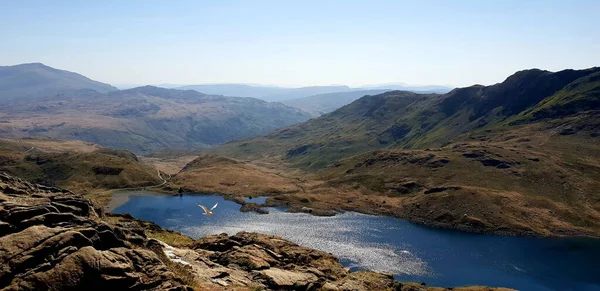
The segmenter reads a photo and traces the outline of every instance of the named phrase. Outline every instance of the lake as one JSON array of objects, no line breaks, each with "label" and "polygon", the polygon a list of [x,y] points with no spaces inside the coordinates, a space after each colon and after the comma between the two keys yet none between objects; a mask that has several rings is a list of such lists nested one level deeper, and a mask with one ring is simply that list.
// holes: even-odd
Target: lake
[{"label": "lake", "polygon": [[[531,291],[564,290],[585,291],[600,290],[600,240],[581,238],[525,238],[474,234],[419,226],[397,218],[372,216],[349,212],[330,217],[317,217],[302,213],[286,213],[283,209],[269,208],[270,213],[266,215],[239,212],[240,205],[217,196],[190,195],[176,196],[147,196],[133,191],[137,196],[131,196],[127,202],[114,209],[114,213],[128,213],[137,218],[154,222],[162,227],[183,233],[194,238],[221,233],[235,234],[240,231],[248,231],[278,235],[298,244],[328,252],[340,258],[340,262],[353,270],[367,269],[394,273],[396,278],[401,281],[425,282],[432,286],[452,287],[470,285],[499,286]],[[196,203],[200,203],[210,208],[218,202],[213,216],[205,216]],[[251,202],[264,202],[264,199],[253,198]]]}]

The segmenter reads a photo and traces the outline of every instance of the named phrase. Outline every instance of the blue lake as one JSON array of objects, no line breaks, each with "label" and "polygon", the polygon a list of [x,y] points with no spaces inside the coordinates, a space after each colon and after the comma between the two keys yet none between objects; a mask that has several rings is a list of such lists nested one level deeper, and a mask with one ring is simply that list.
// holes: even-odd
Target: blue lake
[{"label": "blue lake", "polygon": [[[465,233],[456,231],[436,229],[416,225],[397,218],[371,216],[355,213],[345,213],[330,217],[317,217],[306,214],[287,213],[280,209],[270,208],[270,213],[266,215],[239,212],[240,205],[217,196],[185,195],[181,196],[131,196],[129,201],[115,209],[114,213],[129,213],[137,218],[154,222],[163,227],[180,232],[195,238],[222,233],[234,234],[240,231],[250,231],[278,235],[301,245],[332,253],[340,258],[341,263],[352,269],[369,269],[378,271],[393,272],[400,281],[424,282],[432,286],[452,287],[468,285],[479,285],[507,287],[523,290],[570,290],[585,291],[600,290],[600,240],[579,238],[528,238],[497,236]],[[210,208],[218,202],[213,216],[205,216],[196,203],[200,203]],[[265,202],[254,197],[250,202]]]}]

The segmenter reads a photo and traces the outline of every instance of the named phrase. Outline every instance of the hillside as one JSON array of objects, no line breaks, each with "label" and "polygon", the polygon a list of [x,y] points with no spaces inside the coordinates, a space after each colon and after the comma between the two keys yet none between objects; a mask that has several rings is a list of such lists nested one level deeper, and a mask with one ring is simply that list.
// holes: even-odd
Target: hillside
[{"label": "hillside", "polygon": [[333,112],[301,124],[277,130],[265,136],[227,143],[212,152],[256,164],[271,164],[282,171],[288,166],[305,173],[295,176],[302,181],[302,191],[279,193],[269,201],[274,204],[325,211],[351,211],[396,216],[423,224],[479,232],[527,235],[600,235],[600,196],[600,97],[599,68],[584,70],[568,70],[554,73],[540,70],[521,71],[493,86],[476,86],[456,89],[444,95],[425,95],[396,91],[362,98]]},{"label": "hillside", "polygon": [[409,118],[439,99],[438,95],[423,95],[409,92],[393,91],[378,95],[364,97],[333,112],[297,125],[277,130],[265,136],[238,141],[225,144],[215,150],[218,154],[240,157],[257,158],[267,156],[281,156],[299,166],[303,168],[321,168],[330,162],[346,156],[374,149],[388,147],[397,140],[407,135],[412,129],[419,130],[420,126],[418,120],[410,121],[416,124],[407,125],[402,119]]},{"label": "hillside", "polygon": [[[427,95],[397,91],[364,97],[335,111],[304,123],[275,131],[265,136],[226,144],[217,150],[217,153],[242,157],[247,156],[253,158],[278,155],[301,167],[318,168],[342,157],[371,150],[387,148],[416,148],[439,147],[460,139],[461,135],[471,131],[500,126],[528,109],[535,110],[533,107],[547,98],[546,102],[559,98],[553,94],[565,94],[560,91],[568,85],[584,90],[577,95],[597,96],[596,72],[600,72],[600,67],[584,70],[567,70],[554,73],[535,69],[518,72],[508,78],[504,82],[490,86],[475,86],[455,89],[444,95],[431,94]],[[597,103],[592,103],[584,105],[590,107]],[[574,105],[576,113],[580,105]],[[576,85],[583,82],[587,85]]]},{"label": "hillside", "polygon": [[395,90],[400,91],[409,91],[417,93],[429,94],[433,93],[440,94],[444,94],[449,92],[454,88],[447,86],[434,85],[414,86],[401,83],[391,83],[393,84],[369,85],[358,87],[362,90],[384,90],[391,91]]},{"label": "hillside", "polygon": [[67,141],[44,139],[21,139],[15,140],[1,139],[0,144],[0,172],[4,172],[21,177],[29,181],[49,186],[64,188],[82,193],[88,193],[111,189],[158,185],[162,182],[155,169],[139,162],[137,157],[132,152],[108,149],[91,144],[78,141]]},{"label": "hillside", "polygon": [[561,118],[592,110],[598,110],[600,107],[600,72],[596,72],[588,75],[577,80],[568,85],[550,97],[544,99],[533,107],[520,113],[511,123],[516,124],[526,122],[532,122],[544,119],[552,119]]},{"label": "hillside", "polygon": [[30,63],[11,66],[0,66],[0,103],[9,102],[39,99],[46,97],[50,97],[58,94],[81,90],[93,90],[102,93],[118,90],[110,85],[95,81],[76,73],[52,68],[39,63]]},{"label": "hillside", "polygon": [[310,113],[316,117],[333,111],[356,100],[357,99],[366,95],[375,95],[390,91],[385,89],[380,89],[378,90],[362,90],[346,92],[341,92],[321,94],[300,98],[287,100],[280,102],[286,105],[297,108]]},{"label": "hillside", "polygon": [[147,86],[103,94],[93,91],[80,91],[62,94],[46,99],[33,102],[7,105],[0,108],[0,132],[6,137],[41,136],[62,139],[78,139],[113,148],[130,150],[140,154],[166,148],[183,149],[194,149],[216,145],[239,138],[263,134],[278,128],[306,121],[311,115],[279,103],[271,103],[256,99],[205,95],[191,90],[185,91]]},{"label": "hillside", "polygon": [[[600,235],[600,197],[598,190],[600,186],[600,139],[583,136],[570,136],[558,135],[548,140],[546,136],[538,135],[539,129],[534,126],[527,126],[509,131],[495,131],[481,135],[473,135],[469,139],[445,147],[422,150],[407,150],[389,149],[369,152],[344,159],[318,172],[330,185],[346,185],[356,189],[379,203],[381,214],[398,216],[412,221],[438,227],[454,228],[468,231],[526,235]],[[481,141],[482,136],[489,140]]]}]

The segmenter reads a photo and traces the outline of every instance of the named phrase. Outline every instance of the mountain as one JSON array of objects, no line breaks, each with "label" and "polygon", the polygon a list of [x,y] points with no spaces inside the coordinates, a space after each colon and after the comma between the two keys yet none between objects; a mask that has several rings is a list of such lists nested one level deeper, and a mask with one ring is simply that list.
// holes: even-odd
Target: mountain
[{"label": "mountain", "polygon": [[430,85],[418,86],[414,86],[403,84],[396,84],[392,84],[370,85],[363,86],[359,89],[366,90],[382,90],[384,89],[388,91],[396,90],[401,91],[409,91],[419,93],[425,93],[423,94],[431,93],[444,94],[450,92],[453,88],[448,86]]},{"label": "mountain", "polygon": [[350,91],[351,89],[346,86],[317,86],[294,88],[289,88],[270,86],[266,86],[239,84],[207,84],[205,85],[190,85],[179,87],[176,89],[189,90],[194,90],[206,94],[231,96],[250,97],[261,99],[267,101],[280,101],[304,97],[319,94]]},{"label": "mountain", "polygon": [[280,127],[292,125],[309,119],[311,115],[279,103],[271,103],[256,99],[205,95],[192,90],[187,91],[146,86],[127,90],[110,92],[104,94],[90,90],[73,91],[33,102],[7,105],[0,108],[0,132],[4,137],[42,136],[63,139],[76,139],[92,142],[112,148],[129,150],[139,153],[147,153],[151,151],[168,148],[179,149],[194,149],[216,145],[238,138],[253,136],[266,133]]},{"label": "mountain", "polygon": [[[597,91],[596,73],[600,72],[600,67],[584,70],[567,70],[554,73],[535,69],[518,72],[507,78],[504,82],[487,87],[479,85],[455,89],[446,94],[419,94],[410,92],[394,91],[372,96],[366,96],[333,112],[294,126],[277,130],[265,136],[224,146],[222,150],[231,149],[240,143],[250,150],[245,151],[240,148],[238,152],[260,152],[285,155],[290,160],[305,161],[311,163],[311,167],[320,167],[339,158],[364,151],[385,148],[424,148],[446,145],[466,132],[495,126],[529,109],[534,110],[534,106],[548,98],[546,102],[558,98],[553,94],[562,94],[571,88],[583,88],[585,94],[591,99],[597,98]],[[597,103],[584,103],[589,107]],[[256,144],[257,151],[252,150]]]},{"label": "mountain", "polygon": [[297,108],[310,113],[316,117],[333,111],[356,100],[357,99],[366,95],[375,95],[390,91],[390,90],[383,89],[381,90],[362,90],[346,92],[341,92],[321,94],[295,99],[287,100],[280,102],[286,105]]},{"label": "mountain", "polygon": [[[288,88],[273,86],[250,85],[244,84],[206,84],[204,85],[190,85],[178,87],[175,89],[190,90],[194,90],[206,94],[230,96],[252,97],[268,101],[273,101],[286,102],[291,100],[294,104],[301,101],[292,101],[297,99],[308,98],[312,100],[317,100],[311,96],[335,93],[348,93],[352,92],[349,96],[357,96],[355,92],[370,91],[374,92],[379,91],[383,92],[394,90],[399,90],[423,93],[448,93],[452,88],[441,86],[415,86],[391,84],[387,87],[384,85],[377,85],[352,88],[345,86],[315,86],[295,88]],[[348,102],[334,108],[330,106],[324,105],[327,108],[336,109],[350,102]],[[332,104],[340,104],[336,101],[332,101]],[[337,99],[346,99],[339,97],[333,97]],[[372,93],[367,93],[362,95],[363,96]]]},{"label": "mountain", "polygon": [[315,212],[352,211],[395,216],[426,225],[497,234],[559,236],[569,235],[600,236],[600,68],[554,72],[535,69],[517,72],[501,83],[490,86],[477,85],[455,89],[446,94],[420,94],[398,91],[363,97],[337,110],[304,123],[276,130],[264,136],[226,143],[210,152],[248,163],[277,168],[279,173],[295,173],[300,191],[294,191],[287,182],[272,181],[255,187],[278,185],[278,194],[271,203],[297,209],[310,209]]},{"label": "mountain", "polygon": [[113,86],[92,80],[79,74],[63,70],[55,69],[39,63],[30,63],[11,66],[0,66],[0,102],[25,101],[51,96],[62,93],[85,89],[92,90],[102,93],[118,90]]}]

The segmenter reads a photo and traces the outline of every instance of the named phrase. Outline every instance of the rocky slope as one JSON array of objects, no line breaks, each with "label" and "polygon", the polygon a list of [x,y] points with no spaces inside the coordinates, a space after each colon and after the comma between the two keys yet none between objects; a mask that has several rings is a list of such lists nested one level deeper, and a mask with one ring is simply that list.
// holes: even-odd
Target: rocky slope
[{"label": "rocky slope", "polygon": [[[195,241],[172,232],[166,231],[151,223],[137,220],[127,216],[105,215],[88,200],[67,190],[32,184],[2,173],[0,177],[0,290],[225,290],[438,290],[442,289],[395,281],[391,275],[365,271],[349,272],[330,254],[302,247],[278,237],[251,233],[239,233],[233,236],[217,235]],[[466,287],[453,290],[508,290],[482,287]],[[149,237],[148,234],[165,240],[174,246]]]}]

